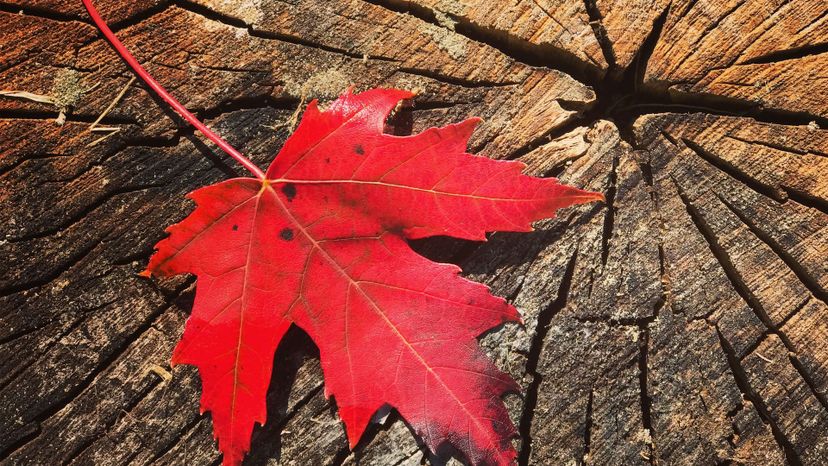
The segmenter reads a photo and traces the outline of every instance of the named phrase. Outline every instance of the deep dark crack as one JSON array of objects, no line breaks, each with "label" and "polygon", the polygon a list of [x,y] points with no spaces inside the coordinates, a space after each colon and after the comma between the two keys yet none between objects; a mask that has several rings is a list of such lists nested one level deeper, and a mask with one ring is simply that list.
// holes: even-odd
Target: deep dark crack
[{"label": "deep dark crack", "polygon": [[531,429],[537,405],[540,386],[542,382],[542,375],[537,371],[545,341],[552,320],[566,305],[574,273],[578,253],[575,251],[570,259],[560,285],[556,299],[538,315],[535,333],[531,343],[527,360],[525,373],[532,377],[524,398],[523,414],[520,420],[519,427],[520,436],[523,441],[522,447],[518,459],[518,464],[522,466],[528,466],[531,457],[532,443]]}]

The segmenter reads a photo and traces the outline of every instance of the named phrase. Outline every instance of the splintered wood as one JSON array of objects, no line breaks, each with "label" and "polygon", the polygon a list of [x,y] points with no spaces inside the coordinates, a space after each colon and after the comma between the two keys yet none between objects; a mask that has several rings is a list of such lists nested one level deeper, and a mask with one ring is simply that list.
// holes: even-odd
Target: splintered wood
[{"label": "splintered wood", "polygon": [[[269,162],[288,136],[287,123],[305,98],[328,102],[346,88],[399,87],[419,92],[389,123],[389,131],[402,135],[476,116],[485,119],[472,138],[470,150],[491,157],[523,160],[529,172],[607,194],[607,203],[567,209],[527,234],[495,233],[484,245],[437,238],[415,242],[421,254],[461,265],[466,275],[508,298],[523,313],[525,327],[508,325],[482,336],[481,343],[498,365],[521,383],[525,396],[505,399],[521,435],[519,464],[828,464],[828,128],[828,2],[824,0],[528,1],[359,0],[274,2],[198,0],[182,2],[146,1],[101,5],[105,17],[145,67],[185,105],[261,166]],[[132,76],[89,22],[79,3],[67,0],[7,1],[0,15],[0,89],[28,93],[0,99],[0,254],[4,259],[0,295],[0,464],[210,464],[218,460],[209,417],[199,415],[200,384],[194,367],[169,368],[170,354],[192,306],[193,279],[150,281],[137,277],[166,226],[185,217],[193,205],[182,196],[193,188],[239,175],[140,85],[127,86]],[[332,400],[325,400],[317,350],[301,330],[292,329],[278,352],[268,400],[268,424],[255,430],[249,464],[420,465],[425,451],[394,411],[351,453]],[[63,126],[55,126],[56,101],[73,98]],[[104,139],[88,130],[92,124],[120,129]],[[61,86],[60,77],[71,74],[75,86]]]}]

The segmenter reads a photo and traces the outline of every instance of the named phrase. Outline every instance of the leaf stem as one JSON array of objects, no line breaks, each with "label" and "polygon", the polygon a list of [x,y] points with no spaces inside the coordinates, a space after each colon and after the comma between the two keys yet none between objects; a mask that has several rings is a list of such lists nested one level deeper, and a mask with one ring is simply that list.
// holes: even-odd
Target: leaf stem
[{"label": "leaf stem", "polygon": [[92,4],[91,0],[81,0],[96,25],[120,56],[144,82],[178,113],[183,118],[231,157],[237,161],[260,180],[265,180],[265,173],[251,161],[218,135],[201,122],[176,99],[167,92],[137,61],[110,29]]}]

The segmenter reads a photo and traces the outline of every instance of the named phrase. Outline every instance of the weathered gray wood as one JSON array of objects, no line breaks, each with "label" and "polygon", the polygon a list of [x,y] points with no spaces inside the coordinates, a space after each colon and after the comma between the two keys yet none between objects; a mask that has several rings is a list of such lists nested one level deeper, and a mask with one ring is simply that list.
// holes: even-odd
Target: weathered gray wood
[{"label": "weathered gray wood", "polygon": [[[485,283],[520,309],[526,324],[495,329],[480,340],[495,362],[521,383],[525,393],[505,400],[519,429],[520,464],[828,464],[828,169],[827,1],[553,1],[299,0],[294,2],[149,0],[99,5],[127,46],[174,95],[260,165],[267,164],[288,136],[295,110],[314,97],[327,102],[347,87],[398,86],[419,93],[389,121],[388,130],[402,135],[476,116],[485,118],[471,142],[472,150],[491,157],[523,160],[528,172],[606,193],[608,202],[567,209],[527,234],[495,233],[483,244],[437,238],[415,242],[414,247],[431,258],[460,264],[468,277]],[[0,90],[25,91],[53,98],[58,105],[0,96],[0,464],[218,464],[209,415],[199,415],[200,382],[194,367],[169,367],[170,354],[191,308],[195,284],[191,277],[152,281],[137,277],[166,226],[183,218],[192,208],[184,193],[242,172],[198,138],[138,83],[134,84],[102,123],[120,130],[102,141],[88,129],[132,77],[91,25],[78,2],[60,0],[10,1],[0,4]],[[268,402],[268,424],[256,429],[248,464],[325,464],[410,465],[447,460],[428,456],[396,412],[374,425],[351,453],[333,404],[324,398],[317,349],[298,328],[278,350]],[[54,123],[62,109],[67,122]]]}]

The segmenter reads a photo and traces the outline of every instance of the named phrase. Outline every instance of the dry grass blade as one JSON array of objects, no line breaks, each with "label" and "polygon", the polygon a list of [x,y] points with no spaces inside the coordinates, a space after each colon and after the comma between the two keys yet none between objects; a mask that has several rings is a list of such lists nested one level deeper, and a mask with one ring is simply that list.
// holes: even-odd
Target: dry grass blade
[{"label": "dry grass blade", "polygon": [[108,113],[112,111],[125,95],[129,88],[134,82],[137,79],[133,76],[122,89],[119,93],[107,107],[90,126],[90,131],[93,131],[100,122]]},{"label": "dry grass blade", "polygon": [[53,97],[24,91],[0,90],[0,96],[3,96],[13,98],[22,99],[45,104],[56,105],[56,101]]}]

